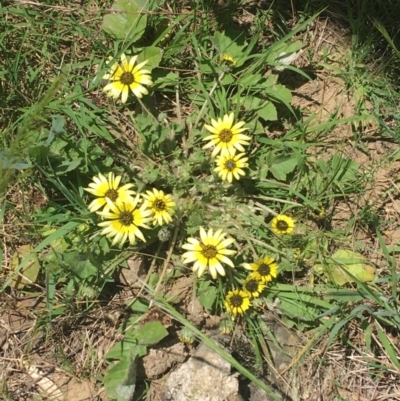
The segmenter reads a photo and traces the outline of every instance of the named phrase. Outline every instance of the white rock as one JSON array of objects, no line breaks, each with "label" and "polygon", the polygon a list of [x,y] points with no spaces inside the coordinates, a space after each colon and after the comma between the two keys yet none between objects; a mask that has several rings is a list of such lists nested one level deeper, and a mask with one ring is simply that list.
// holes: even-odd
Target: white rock
[{"label": "white rock", "polygon": [[165,399],[176,401],[225,401],[238,394],[239,386],[238,379],[230,374],[231,365],[204,344],[200,344],[193,356],[189,358],[187,362],[182,365],[175,371],[170,374],[166,381],[164,389],[164,395]]}]

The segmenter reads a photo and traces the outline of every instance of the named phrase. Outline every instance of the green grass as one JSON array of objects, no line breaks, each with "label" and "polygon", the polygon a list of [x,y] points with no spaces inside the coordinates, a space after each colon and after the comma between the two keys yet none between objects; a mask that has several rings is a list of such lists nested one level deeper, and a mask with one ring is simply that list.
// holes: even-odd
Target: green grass
[{"label": "green grass", "polygon": [[[398,176],[390,177],[394,183],[371,201],[364,201],[376,184],[376,172],[395,166],[399,159],[398,90],[394,77],[398,64],[397,36],[387,7],[374,17],[372,1],[333,2],[326,10],[323,2],[304,1],[293,20],[288,8],[274,6],[257,8],[240,0],[223,6],[204,0],[200,2],[150,2],[148,14],[123,13],[134,28],[122,38],[119,25],[102,30],[102,21],[114,2],[87,2],[83,9],[65,1],[54,4],[2,6],[0,28],[0,161],[2,293],[11,299],[31,295],[46,299],[46,309],[38,312],[33,334],[44,330],[49,348],[58,342],[55,329],[60,322],[83,320],[106,309],[114,295],[122,291],[122,285],[115,282],[119,272],[133,256],[141,258],[145,271],[140,292],[137,288],[119,304],[127,313],[126,322],[119,322],[116,328],[127,336],[100,360],[92,343],[84,343],[88,362],[83,368],[87,377],[98,375],[99,365],[108,395],[116,396],[115,383],[125,385],[124,374],[165,334],[161,324],[154,326],[155,337],[147,342],[137,334],[149,327],[141,322],[154,304],[175,319],[174,332],[186,326],[247,378],[269,393],[271,389],[258,379],[265,360],[272,362],[268,341],[279,345],[264,316],[274,316],[309,340],[289,366],[294,371],[311,358],[313,349],[321,349],[319,360],[329,364],[329,352],[336,344],[359,355],[368,367],[367,377],[389,380],[390,375],[399,375],[398,346],[395,339],[400,329],[396,259],[399,245],[388,246],[384,236],[398,227],[398,219],[386,217],[384,203],[398,195]],[[101,217],[87,208],[93,197],[85,191],[94,176],[111,172],[122,176],[122,183],[133,183],[138,194],[156,188],[172,195],[176,203],[173,223],[141,230],[147,241],[120,245],[100,234]],[[245,334],[254,347],[254,363],[250,368],[226,353],[206,336],[203,329],[190,323],[172,289],[186,277],[192,277],[191,286],[182,296],[185,301],[195,296],[208,314],[220,317],[229,314],[224,301],[229,291],[241,288],[248,272],[241,266],[267,256],[276,259],[280,273],[247,311],[233,321],[236,330]],[[207,132],[203,125],[233,112],[237,121],[243,121],[252,142],[244,149],[249,161],[245,176],[229,185],[218,177],[210,150],[202,149]],[[322,85],[329,86],[332,77],[343,83],[342,89],[354,105],[353,115],[343,117],[339,109],[323,120],[304,103],[294,108],[290,80],[300,75],[305,83],[311,78],[299,60],[280,74],[280,56],[305,48],[300,60],[313,66]],[[207,272],[198,278],[181,258],[188,237],[199,238],[199,227],[221,229],[236,241],[228,247],[235,250],[233,269],[225,265],[226,275],[213,279]],[[147,61],[153,83],[142,100],[131,94],[126,105],[107,97],[103,90],[108,57],[118,62],[122,53]],[[340,57],[333,57],[325,46],[317,53],[307,45],[314,32],[324,36],[324,30],[318,30],[327,15],[346,25],[352,37],[338,46]],[[277,236],[270,224],[274,216],[283,214],[295,220],[294,232]],[[1,377],[4,395],[10,400],[16,399],[15,375]],[[80,374],[61,352],[52,363],[71,374]],[[388,153],[377,155],[370,143],[389,144]],[[363,271],[373,266],[372,278],[355,272],[354,264]],[[381,40],[387,41],[382,60],[377,61]],[[237,65],[221,62],[222,53],[233,57]],[[129,356],[117,352],[126,342],[131,350]],[[30,345],[20,344],[22,355],[30,355]],[[16,276],[29,277],[16,287]],[[346,269],[351,269],[343,284],[340,280]],[[343,259],[343,251],[356,252]],[[342,136],[342,128],[351,135]]]}]

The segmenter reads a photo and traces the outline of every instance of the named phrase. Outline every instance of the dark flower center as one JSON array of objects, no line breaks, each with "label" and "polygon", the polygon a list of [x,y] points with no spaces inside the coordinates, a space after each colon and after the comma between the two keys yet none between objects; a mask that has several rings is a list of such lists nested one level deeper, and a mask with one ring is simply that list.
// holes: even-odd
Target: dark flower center
[{"label": "dark flower center", "polygon": [[218,253],[217,249],[215,246],[211,245],[207,245],[201,244],[202,249],[202,253],[205,258],[210,259],[214,258]]},{"label": "dark flower center", "polygon": [[257,280],[253,279],[251,280],[249,280],[245,285],[246,290],[250,292],[251,293],[257,292],[258,290],[258,285],[259,285]]},{"label": "dark flower center", "polygon": [[270,266],[268,264],[262,263],[261,263],[257,270],[260,275],[264,277],[269,276],[271,272]]},{"label": "dark flower center", "polygon": [[236,167],[236,162],[232,159],[230,159],[225,162],[225,167],[228,171],[232,172]]},{"label": "dark flower center", "polygon": [[122,225],[127,226],[133,225],[134,219],[132,212],[124,211],[120,213],[119,217],[119,221],[120,221]]},{"label": "dark flower center", "polygon": [[125,85],[130,85],[135,82],[135,79],[133,74],[131,73],[133,72],[123,72],[120,78],[120,82]]},{"label": "dark flower center", "polygon": [[244,299],[241,295],[237,294],[235,294],[230,298],[230,302],[233,307],[238,308],[242,307]]},{"label": "dark flower center", "polygon": [[109,198],[112,202],[115,202],[117,200],[118,196],[118,191],[114,189],[108,189],[105,194],[105,197]]},{"label": "dark flower center", "polygon": [[281,231],[286,231],[289,227],[289,226],[287,222],[283,220],[279,220],[276,225],[277,228]]},{"label": "dark flower center", "polygon": [[233,66],[237,63],[235,61],[227,58],[223,58],[222,60],[223,64],[224,62],[226,65]]},{"label": "dark flower center", "polygon": [[154,209],[156,209],[158,211],[162,211],[166,210],[166,204],[163,199],[158,199],[154,201],[153,204]]},{"label": "dark flower center", "polygon": [[221,142],[223,142],[227,143],[231,141],[233,137],[232,131],[229,129],[222,129],[219,133],[218,135]]}]

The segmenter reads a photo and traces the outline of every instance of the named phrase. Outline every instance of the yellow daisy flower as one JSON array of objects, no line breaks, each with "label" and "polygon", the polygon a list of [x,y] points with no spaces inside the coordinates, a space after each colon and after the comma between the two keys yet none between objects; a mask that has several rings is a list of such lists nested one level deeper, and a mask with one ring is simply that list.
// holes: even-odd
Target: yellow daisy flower
[{"label": "yellow daisy flower", "polygon": [[288,234],[292,233],[295,227],[295,222],[291,217],[284,215],[279,215],[275,217],[274,217],[271,222],[271,226],[274,233],[279,235],[284,234]]},{"label": "yellow daisy flower", "polygon": [[84,190],[98,197],[90,203],[88,207],[91,212],[95,212],[104,206],[104,211],[106,212],[110,210],[106,200],[108,199],[114,202],[119,200],[123,202],[127,202],[136,191],[130,190],[135,184],[126,184],[120,187],[119,186],[122,176],[116,176],[111,171],[108,175],[108,179],[100,173],[98,176],[93,177],[93,182],[89,184],[89,188],[84,188]]},{"label": "yellow daisy flower", "polygon": [[278,270],[278,266],[274,259],[275,258],[266,257],[261,259],[254,263],[249,264],[247,263],[243,263],[242,266],[247,269],[252,271],[249,277],[253,278],[264,283],[268,282],[277,277]]},{"label": "yellow daisy flower", "polygon": [[202,149],[206,149],[214,145],[215,147],[212,153],[212,157],[215,157],[219,152],[223,155],[228,153],[233,154],[238,150],[244,152],[245,150],[242,145],[249,145],[250,137],[240,133],[248,129],[246,128],[242,128],[245,122],[241,121],[233,125],[234,119],[234,112],[229,115],[224,115],[223,119],[219,118],[217,120],[211,119],[211,125],[204,124],[204,127],[213,134],[204,138],[203,141],[210,141]]},{"label": "yellow daisy flower", "polygon": [[234,316],[239,314],[243,314],[250,306],[250,301],[248,293],[244,291],[236,289],[237,290],[229,291],[225,300],[225,306],[228,311]]},{"label": "yellow daisy flower", "polygon": [[237,64],[236,60],[232,57],[226,54],[222,54],[220,57],[220,62],[225,63],[232,67],[233,67]]},{"label": "yellow daisy flower", "polygon": [[138,55],[128,58],[122,53],[120,63],[114,63],[110,68],[109,72],[103,76],[103,78],[112,81],[104,87],[103,90],[110,97],[116,99],[121,95],[121,102],[125,104],[128,98],[129,90],[131,90],[136,97],[140,98],[144,95],[148,95],[148,90],[143,85],[153,85],[149,71],[141,68],[149,61],[147,60],[135,66]]},{"label": "yellow daisy flower", "polygon": [[264,282],[260,280],[258,280],[250,275],[246,278],[246,279],[243,285],[243,291],[247,292],[249,296],[250,299],[259,297],[261,293],[265,288],[266,287]]},{"label": "yellow daisy flower", "polygon": [[246,155],[243,153],[236,155],[232,155],[229,153],[224,155],[220,155],[216,157],[216,162],[217,166],[214,170],[222,180],[229,181],[227,182],[232,183],[233,177],[238,180],[242,177],[239,176],[245,176],[245,172],[241,169],[248,167],[248,157],[241,157]]},{"label": "yellow daisy flower", "polygon": [[140,227],[151,229],[145,224],[150,221],[152,212],[147,207],[147,202],[143,202],[139,209],[138,204],[140,200],[139,194],[134,199],[132,198],[126,202],[118,201],[114,203],[107,199],[107,203],[111,211],[109,212],[99,212],[98,214],[108,220],[97,224],[101,227],[104,227],[101,233],[109,238],[113,237],[112,246],[119,242],[123,244],[129,239],[130,244],[134,245],[137,237],[144,242],[147,242],[139,228]]},{"label": "yellow daisy flower", "polygon": [[171,195],[167,195],[161,190],[154,189],[151,191],[146,191],[147,194],[143,194],[143,196],[148,202],[148,208],[152,211],[153,215],[153,225],[157,225],[161,226],[165,223],[172,223],[172,216],[174,212],[173,206],[175,208],[176,204],[172,199]]},{"label": "yellow daisy flower", "polygon": [[189,252],[187,252],[182,255],[183,263],[190,263],[195,262],[193,266],[193,271],[197,273],[199,278],[207,268],[210,272],[211,276],[216,279],[218,273],[223,276],[225,276],[225,270],[221,263],[224,263],[234,268],[234,263],[225,255],[232,255],[237,252],[226,248],[234,242],[234,238],[224,238],[227,234],[221,230],[217,230],[214,234],[211,228],[207,233],[202,226],[200,229],[200,240],[193,238],[188,238],[188,242],[181,247]]}]

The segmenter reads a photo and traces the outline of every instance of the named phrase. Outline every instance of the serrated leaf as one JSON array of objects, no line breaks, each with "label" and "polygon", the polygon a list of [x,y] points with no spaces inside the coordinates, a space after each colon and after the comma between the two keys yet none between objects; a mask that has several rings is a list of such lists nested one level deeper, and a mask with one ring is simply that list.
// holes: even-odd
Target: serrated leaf
[{"label": "serrated leaf", "polygon": [[136,333],[136,339],[140,345],[146,345],[146,346],[155,344],[162,340],[164,337],[168,336],[168,332],[163,325],[159,322],[149,322],[143,326],[138,329]]},{"label": "serrated leaf", "polygon": [[[16,274],[11,281],[9,285],[16,289],[22,289],[26,285],[36,281],[39,272],[40,266],[38,259],[36,254],[30,257],[30,259],[19,271],[20,275],[15,272],[22,261],[29,256],[33,249],[31,245],[23,245],[18,247],[15,253],[13,254],[11,262],[11,271]],[[22,275],[26,277],[22,277]]]},{"label": "serrated leaf", "polygon": [[127,40],[134,42],[141,38],[145,30],[147,23],[147,15],[141,12],[148,10],[148,2],[140,0],[118,0],[113,4],[113,9],[120,13],[110,14],[106,14],[103,18],[103,24],[102,26],[103,30],[116,39]]}]

